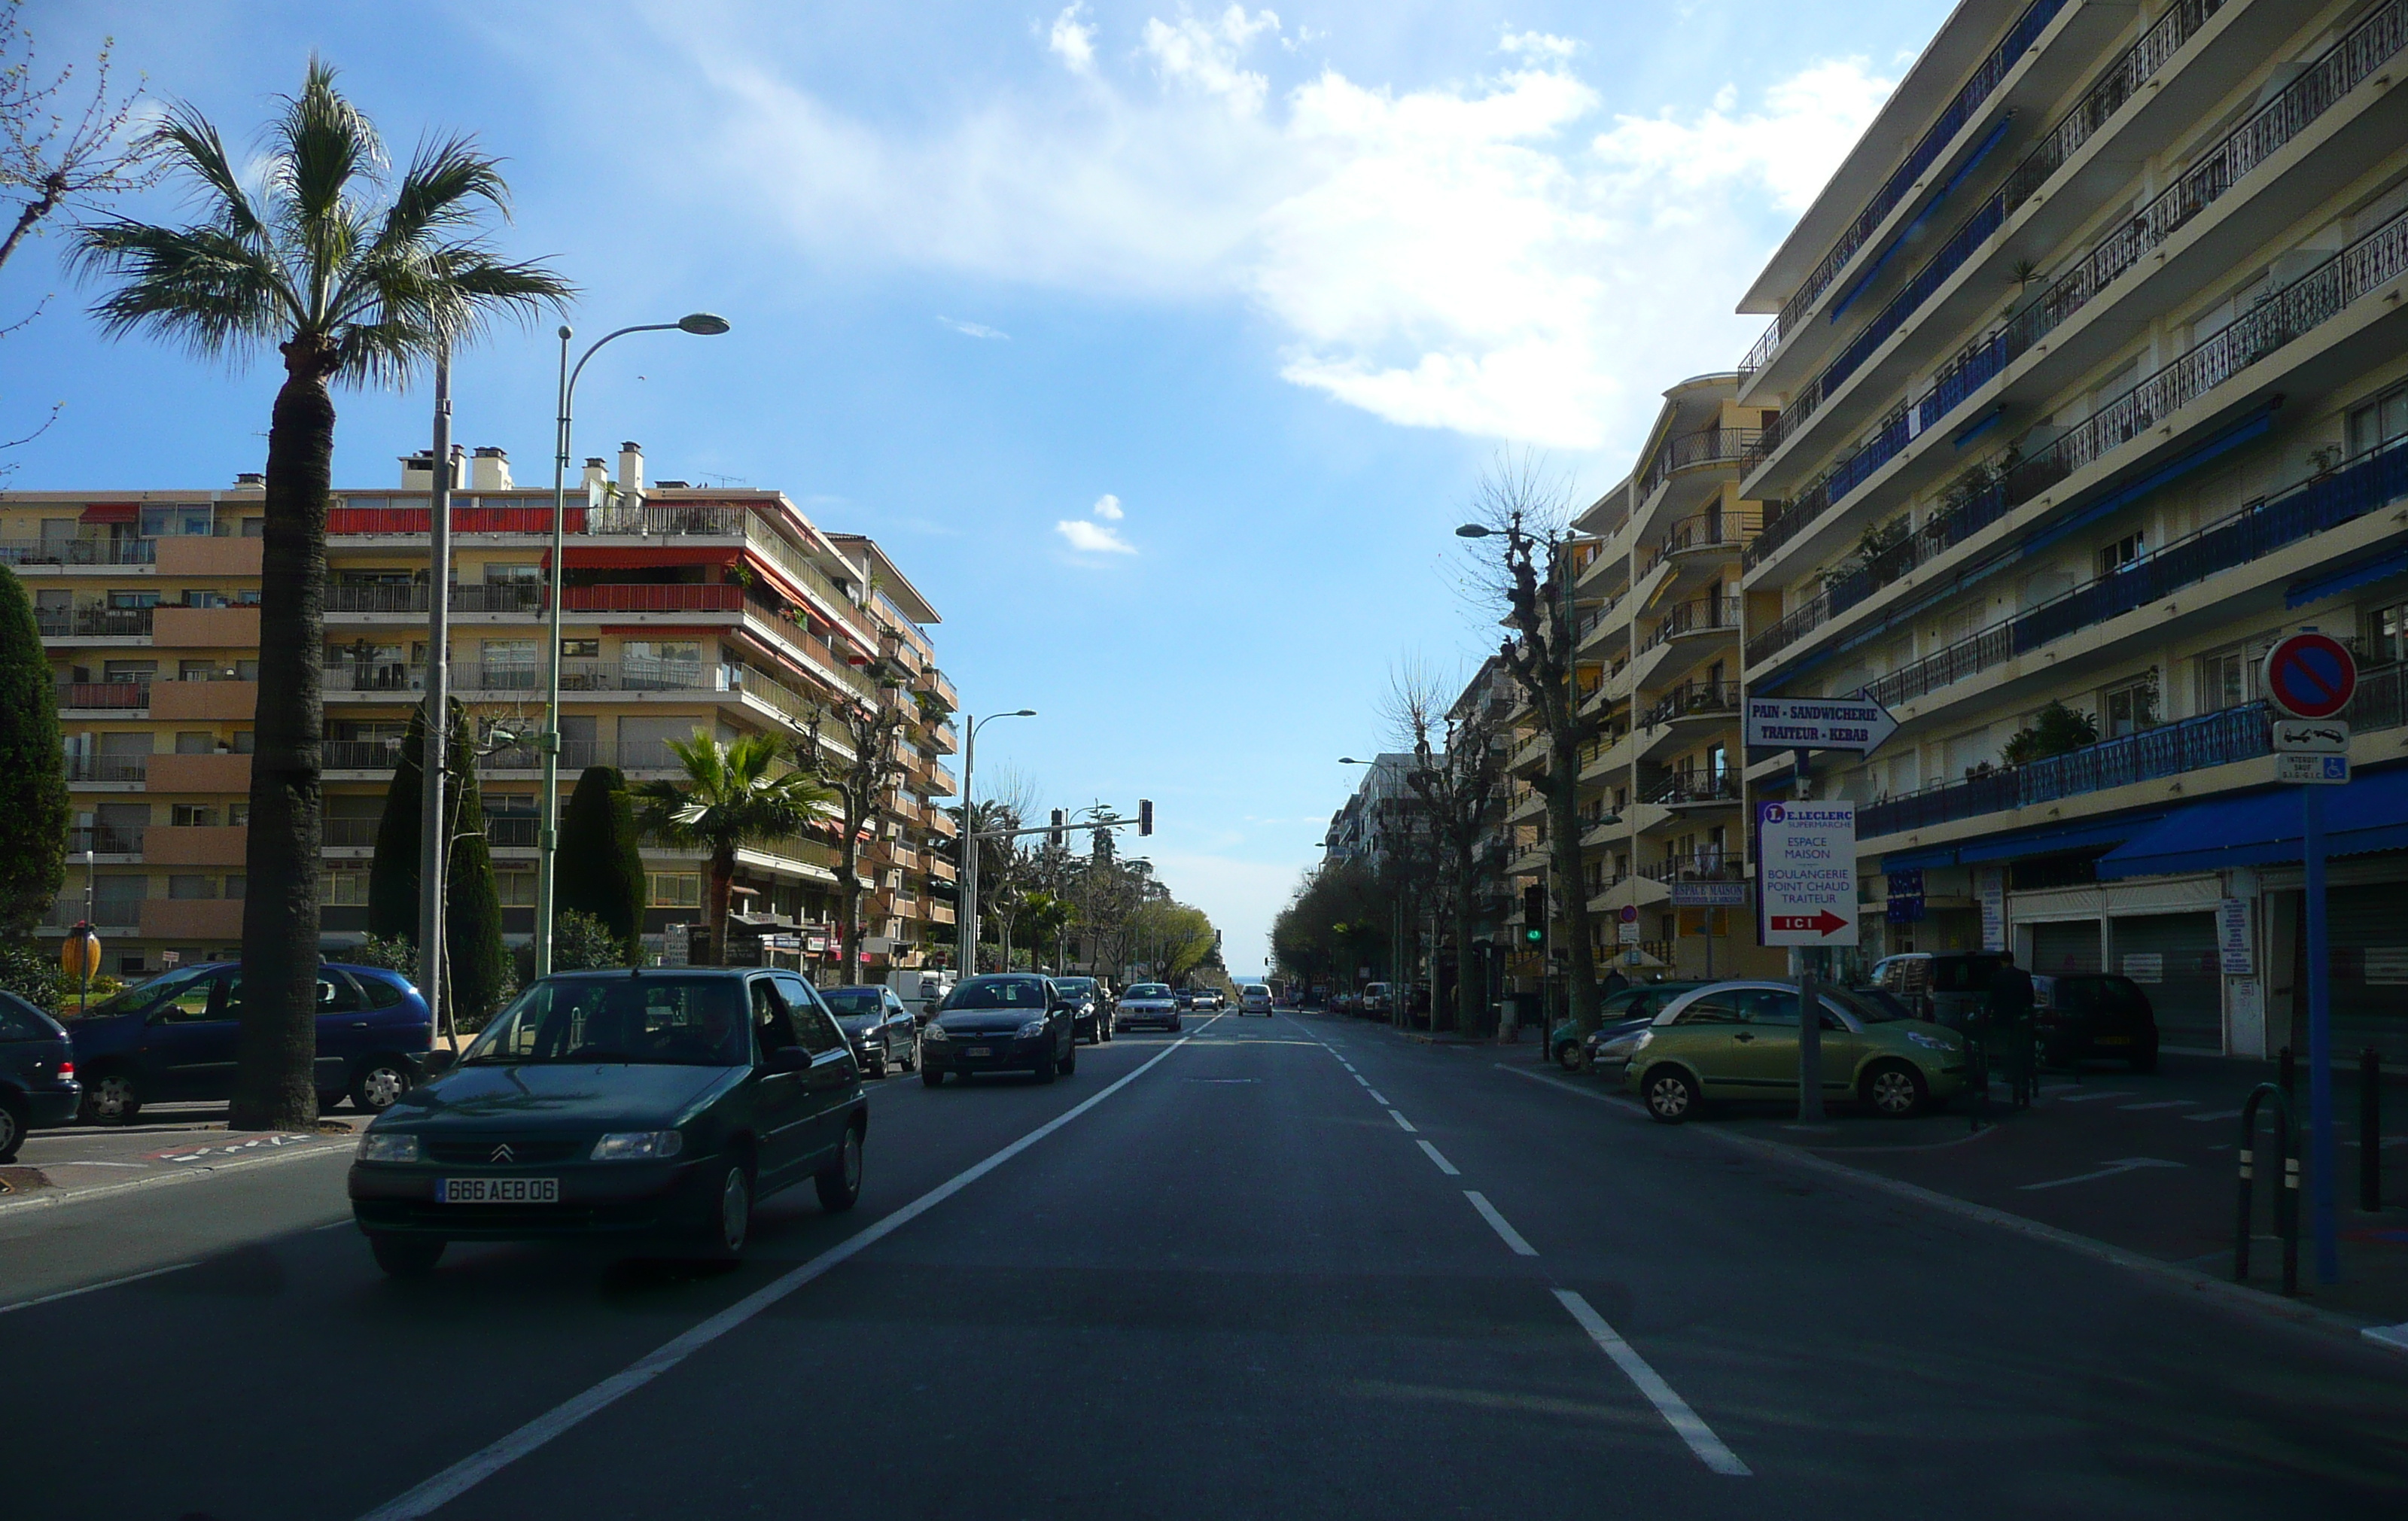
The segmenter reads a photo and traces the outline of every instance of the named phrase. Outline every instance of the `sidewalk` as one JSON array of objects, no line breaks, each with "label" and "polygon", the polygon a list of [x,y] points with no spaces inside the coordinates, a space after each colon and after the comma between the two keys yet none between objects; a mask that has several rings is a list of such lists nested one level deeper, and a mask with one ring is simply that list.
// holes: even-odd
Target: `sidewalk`
[{"label": "sidewalk", "polygon": [[286,1157],[344,1150],[353,1146],[366,1115],[322,1119],[315,1132],[229,1132],[222,1104],[149,1106],[133,1126],[103,1127],[86,1126],[33,1131],[23,1141],[17,1164],[0,1168],[0,1212],[44,1207],[179,1183]]}]

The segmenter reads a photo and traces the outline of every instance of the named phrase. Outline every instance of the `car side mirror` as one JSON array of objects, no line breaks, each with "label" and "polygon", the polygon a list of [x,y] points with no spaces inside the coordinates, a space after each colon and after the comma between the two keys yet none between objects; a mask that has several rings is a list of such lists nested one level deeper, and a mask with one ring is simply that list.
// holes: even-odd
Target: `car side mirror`
[{"label": "car side mirror", "polygon": [[457,1062],[458,1053],[447,1048],[437,1048],[429,1051],[425,1063],[426,1070],[430,1076],[439,1075],[452,1069]]},{"label": "car side mirror", "polygon": [[813,1065],[813,1055],[801,1046],[790,1045],[775,1049],[769,1055],[768,1067],[770,1071],[781,1073],[806,1070]]}]

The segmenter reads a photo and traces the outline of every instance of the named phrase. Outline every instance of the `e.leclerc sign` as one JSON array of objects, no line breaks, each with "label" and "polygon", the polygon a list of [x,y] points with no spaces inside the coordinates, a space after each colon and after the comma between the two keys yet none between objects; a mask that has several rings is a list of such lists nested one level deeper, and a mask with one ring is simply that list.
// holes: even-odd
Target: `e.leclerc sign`
[{"label": "e.leclerc sign", "polygon": [[1759,943],[1769,947],[1858,944],[1856,807],[1847,801],[1763,802],[1758,808],[1758,891]]}]

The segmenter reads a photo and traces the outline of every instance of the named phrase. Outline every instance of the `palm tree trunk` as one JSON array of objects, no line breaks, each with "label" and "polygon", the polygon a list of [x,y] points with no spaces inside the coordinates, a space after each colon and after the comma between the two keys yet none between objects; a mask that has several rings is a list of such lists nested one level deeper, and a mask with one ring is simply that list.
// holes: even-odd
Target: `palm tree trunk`
[{"label": "palm tree trunk", "polygon": [[274,404],[266,468],[259,646],[259,696],[255,710],[243,927],[245,1010],[238,1039],[236,1083],[228,1124],[237,1129],[306,1127],[315,1120],[316,987],[319,962],[322,713],[322,694],[326,513],[336,416],[326,386],[327,354],[313,347],[287,344],[287,378]]},{"label": "palm tree trunk", "polygon": [[735,868],[735,852],[730,846],[713,849],[709,864],[709,906],[710,921],[707,930],[707,953],[709,965],[726,966],[726,940],[732,883]]}]

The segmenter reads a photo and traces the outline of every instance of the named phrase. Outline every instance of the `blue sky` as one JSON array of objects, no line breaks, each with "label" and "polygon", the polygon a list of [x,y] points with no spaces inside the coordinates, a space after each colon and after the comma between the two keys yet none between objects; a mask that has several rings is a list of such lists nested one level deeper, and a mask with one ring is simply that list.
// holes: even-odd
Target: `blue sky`
[{"label": "blue sky", "polygon": [[[1765,322],[1730,312],[1742,287],[1946,11],[1939,0],[1635,5],[1336,3],[1241,8],[1152,0],[1061,5],[837,3],[35,3],[28,19],[48,61],[66,62],[113,32],[122,67],[246,140],[316,49],[400,150],[427,129],[467,129],[507,160],[518,204],[506,248],[548,258],[588,293],[571,320],[586,332],[710,308],[736,323],[729,337],[624,339],[581,382],[577,453],[640,439],[655,476],[781,488],[826,527],[877,535],[944,614],[938,649],[975,712],[1034,706],[1042,716],[991,726],[980,760],[1023,772],[1049,804],[1157,800],[1162,875],[1223,926],[1233,969],[1257,969],[1268,926],[1354,775],[1334,757],[1384,747],[1377,708],[1400,660],[1467,670],[1490,635],[1465,599],[1451,527],[1500,448],[1535,449],[1586,494],[1623,474],[1663,386],[1735,362]],[[100,341],[56,267],[54,236],[0,272],[0,314],[59,292],[46,315],[0,347],[0,428],[63,401],[57,425],[15,455],[18,489],[211,486],[261,464],[273,368],[231,373],[144,340]],[[554,357],[548,338],[505,330],[457,366],[457,437],[508,449],[523,480],[545,475]],[[337,483],[381,486],[427,433],[423,392],[341,396]]]}]

